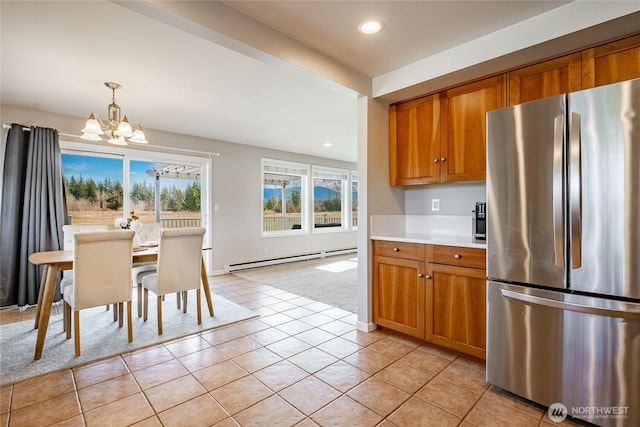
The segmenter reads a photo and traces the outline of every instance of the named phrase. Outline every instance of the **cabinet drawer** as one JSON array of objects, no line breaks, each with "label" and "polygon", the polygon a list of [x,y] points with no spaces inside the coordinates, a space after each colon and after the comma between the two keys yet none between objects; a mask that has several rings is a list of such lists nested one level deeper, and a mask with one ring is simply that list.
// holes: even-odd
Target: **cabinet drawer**
[{"label": "cabinet drawer", "polygon": [[425,261],[425,245],[421,244],[376,240],[373,242],[374,254],[378,256],[382,256],[409,259],[421,261]]},{"label": "cabinet drawer", "polygon": [[484,249],[449,246],[433,246],[433,263],[475,268],[484,269],[486,268],[486,257]]}]

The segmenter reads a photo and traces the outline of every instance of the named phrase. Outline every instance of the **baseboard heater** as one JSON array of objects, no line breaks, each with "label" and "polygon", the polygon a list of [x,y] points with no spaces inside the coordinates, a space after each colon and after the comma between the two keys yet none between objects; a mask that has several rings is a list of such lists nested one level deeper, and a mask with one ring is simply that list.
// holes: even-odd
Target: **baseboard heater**
[{"label": "baseboard heater", "polygon": [[232,264],[225,266],[225,275],[233,271],[234,271],[280,264],[291,262],[316,259],[339,255],[344,255],[352,253],[357,253],[357,248],[346,248],[348,249],[343,249],[323,251],[305,254],[295,255],[271,259]]}]

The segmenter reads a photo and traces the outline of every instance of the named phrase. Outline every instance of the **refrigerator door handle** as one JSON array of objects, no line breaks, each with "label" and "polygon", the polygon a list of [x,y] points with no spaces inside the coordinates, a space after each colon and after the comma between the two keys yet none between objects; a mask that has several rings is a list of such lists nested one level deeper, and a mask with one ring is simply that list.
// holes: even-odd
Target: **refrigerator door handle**
[{"label": "refrigerator door handle", "polygon": [[505,289],[500,289],[502,296],[527,303],[535,304],[563,310],[610,317],[634,320],[640,319],[640,311],[628,311],[587,305],[561,301],[551,299],[512,291]]},{"label": "refrigerator door handle", "polygon": [[581,131],[580,114],[572,111],[570,126],[570,167],[569,172],[570,176],[569,189],[569,200],[571,223],[571,233],[570,238],[571,244],[572,266],[575,270],[581,267],[582,259],[581,242],[582,244],[582,229],[581,225],[582,219],[582,200],[581,195],[582,191],[581,174]]},{"label": "refrigerator door handle", "polygon": [[553,172],[553,229],[554,248],[555,264],[559,267],[564,269],[564,247],[563,224],[563,157],[564,135],[564,115],[562,114],[555,117],[554,130]]}]

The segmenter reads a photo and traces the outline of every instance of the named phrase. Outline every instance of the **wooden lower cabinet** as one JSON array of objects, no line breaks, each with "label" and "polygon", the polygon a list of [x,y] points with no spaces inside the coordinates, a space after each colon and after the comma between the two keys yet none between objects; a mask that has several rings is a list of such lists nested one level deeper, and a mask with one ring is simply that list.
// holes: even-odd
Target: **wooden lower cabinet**
[{"label": "wooden lower cabinet", "polygon": [[477,358],[485,359],[486,323],[486,290],[485,249],[383,241],[373,241],[373,323]]},{"label": "wooden lower cabinet", "polygon": [[432,284],[431,289],[433,306],[432,317],[432,331],[427,331],[432,343],[483,359],[486,357],[486,275],[485,269],[481,269],[435,264],[429,264],[428,273],[431,278]]},{"label": "wooden lower cabinet", "polygon": [[377,324],[425,340],[425,262],[407,259],[379,256],[373,256],[373,321]]}]

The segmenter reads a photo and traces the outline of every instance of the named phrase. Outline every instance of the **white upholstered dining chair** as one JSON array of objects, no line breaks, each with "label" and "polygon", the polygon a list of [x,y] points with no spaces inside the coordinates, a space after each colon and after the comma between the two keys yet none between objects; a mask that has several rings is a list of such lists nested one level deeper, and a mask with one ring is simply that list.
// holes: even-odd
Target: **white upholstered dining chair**
[{"label": "white upholstered dining chair", "polygon": [[[63,225],[63,250],[73,250],[75,241],[74,235],[79,232],[104,231],[108,230],[108,224],[78,224],[76,225]],[[73,270],[64,270],[60,286],[61,291],[65,287],[73,282]]]},{"label": "white upholstered dining chair", "polygon": [[196,289],[198,324],[201,324],[201,268],[203,237],[206,230],[202,227],[188,227],[181,228],[162,229],[160,233],[157,267],[157,273],[148,275],[142,278],[142,285],[144,289],[144,321],[148,319],[148,291],[155,293],[157,297],[157,316],[158,334],[162,334],[162,295],[176,292],[182,295],[183,313],[187,311],[187,291]]},{"label": "white upholstered dining chair", "polygon": [[[79,232],[104,231],[108,230],[108,224],[71,224],[63,226],[63,250],[74,250],[75,234]],[[64,288],[73,283],[73,270],[64,270],[62,273],[62,278],[60,284],[60,291],[63,292]],[[117,320],[117,311],[114,306],[114,321]],[[66,327],[67,324],[66,317],[62,324]],[[66,311],[62,312],[66,316]],[[110,308],[107,305],[107,310]]]},{"label": "white upholstered dining chair", "polygon": [[74,339],[75,355],[80,356],[80,310],[110,304],[120,304],[127,303],[127,317],[128,341],[132,342],[131,302],[132,298],[131,285],[131,277],[133,238],[136,233],[132,230],[117,230],[114,231],[80,232],[75,234],[73,282],[64,288],[63,293],[67,339],[71,338],[71,313],[73,312]]}]

